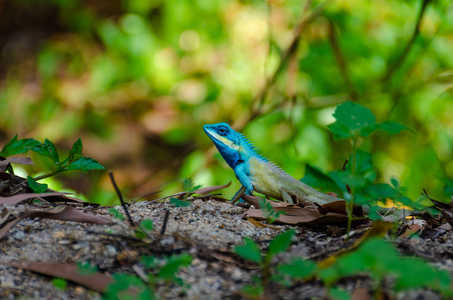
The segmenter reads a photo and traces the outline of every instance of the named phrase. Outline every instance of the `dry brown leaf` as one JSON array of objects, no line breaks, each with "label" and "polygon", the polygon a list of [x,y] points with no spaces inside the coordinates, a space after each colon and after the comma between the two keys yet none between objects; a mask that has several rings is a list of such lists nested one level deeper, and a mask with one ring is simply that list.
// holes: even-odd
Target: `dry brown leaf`
[{"label": "dry brown leaf", "polygon": [[97,272],[93,274],[87,275],[81,275],[79,268],[75,265],[71,264],[67,264],[47,262],[40,262],[28,261],[30,262],[16,263],[2,263],[5,265],[14,267],[39,273],[46,275],[65,279],[81,285],[93,290],[100,292],[105,292],[109,285],[113,283],[113,279],[107,275]]},{"label": "dry brown leaf", "polygon": [[0,161],[0,172],[5,172],[10,167],[10,163],[13,163],[27,165],[34,165],[30,158],[12,157],[10,157]]},{"label": "dry brown leaf", "polygon": [[248,217],[247,216],[247,220],[257,227],[262,228],[268,228],[276,230],[281,230],[281,228],[276,227],[265,224],[258,221],[252,218]]},{"label": "dry brown leaf", "polygon": [[231,185],[231,182],[227,183],[229,184],[218,186],[214,186],[202,188],[198,189],[194,191],[195,194],[199,194],[202,195],[210,193],[214,191],[228,187]]},{"label": "dry brown leaf", "polygon": [[48,211],[31,211],[23,213],[15,219],[8,221],[0,225],[4,225],[0,230],[0,239],[2,239],[11,228],[18,222],[23,219],[28,218],[44,218],[65,221],[84,222],[88,223],[101,224],[111,224],[111,221],[101,217],[93,215],[88,214],[76,208],[72,207],[65,207],[57,209]]},{"label": "dry brown leaf", "polygon": [[355,288],[352,293],[351,296],[351,300],[371,300],[372,298],[370,293],[368,289],[366,288],[362,288],[362,287],[360,288]]},{"label": "dry brown leaf", "polygon": [[[246,194],[242,195],[242,199],[248,203],[255,206],[256,208],[260,208],[260,204],[259,203],[262,198],[256,196],[244,195]],[[286,202],[277,201],[273,201],[268,199],[264,199],[268,204],[269,202],[271,206],[275,208],[277,207],[281,208],[292,207],[299,207],[298,205],[286,203]]]},{"label": "dry brown leaf", "polygon": [[4,204],[13,205],[17,204],[23,201],[35,198],[44,198],[54,196],[62,196],[70,194],[71,193],[51,192],[49,193],[30,193],[18,194],[13,196],[7,197],[0,197],[0,204]]}]

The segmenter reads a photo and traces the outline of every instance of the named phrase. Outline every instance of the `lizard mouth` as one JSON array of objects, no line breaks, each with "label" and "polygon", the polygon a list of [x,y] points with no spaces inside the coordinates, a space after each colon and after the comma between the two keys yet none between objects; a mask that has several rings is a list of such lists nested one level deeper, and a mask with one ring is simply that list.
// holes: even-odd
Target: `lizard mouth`
[{"label": "lizard mouth", "polygon": [[222,144],[230,149],[239,150],[240,147],[232,141],[225,137],[220,135],[213,129],[209,128],[209,125],[206,125],[202,127],[206,133],[214,142]]}]

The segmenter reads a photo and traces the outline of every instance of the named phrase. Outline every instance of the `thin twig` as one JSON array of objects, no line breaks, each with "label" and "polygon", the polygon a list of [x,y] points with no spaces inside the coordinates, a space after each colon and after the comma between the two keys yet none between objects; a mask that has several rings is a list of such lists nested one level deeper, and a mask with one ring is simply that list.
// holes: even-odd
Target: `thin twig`
[{"label": "thin twig", "polygon": [[419,15],[418,17],[414,28],[413,33],[410,39],[406,45],[403,51],[396,61],[388,67],[387,71],[381,79],[381,81],[386,81],[391,78],[391,77],[396,70],[400,67],[408,55],[418,36],[420,32],[420,26],[427,7],[431,0],[422,0],[422,4]]},{"label": "thin twig", "polygon": [[168,209],[165,209],[165,213],[164,217],[163,222],[160,233],[161,236],[164,235],[167,225],[169,216],[169,212],[170,213]]},{"label": "thin twig", "polygon": [[346,61],[340,47],[336,30],[332,20],[328,19],[329,33],[329,41],[333,50],[336,60],[343,78],[351,100],[355,101],[358,97],[357,91],[351,81],[346,64]]},{"label": "thin twig", "polygon": [[114,179],[113,172],[109,170],[109,174],[111,182],[114,188],[124,210],[128,220],[131,227],[135,227],[134,223],[128,211],[127,206],[124,201],[121,193]]}]

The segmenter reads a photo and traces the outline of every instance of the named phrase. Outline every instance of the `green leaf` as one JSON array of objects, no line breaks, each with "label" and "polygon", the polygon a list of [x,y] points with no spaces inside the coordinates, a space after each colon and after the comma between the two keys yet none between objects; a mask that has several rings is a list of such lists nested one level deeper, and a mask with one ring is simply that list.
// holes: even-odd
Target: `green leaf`
[{"label": "green leaf", "polygon": [[399,185],[399,183],[397,179],[393,178],[391,178],[391,181],[390,179],[392,186],[396,189],[398,189]]},{"label": "green leaf", "polygon": [[404,130],[412,131],[411,129],[399,123],[392,121],[388,121],[378,124],[378,128],[390,134],[396,134]]},{"label": "green leaf", "polygon": [[67,288],[67,284],[68,284],[66,280],[61,278],[53,278],[51,281],[51,282],[53,285],[55,287],[59,289],[65,290]]},{"label": "green leaf", "polygon": [[290,276],[291,278],[296,279],[305,279],[310,277],[313,276],[316,269],[316,264],[313,262],[309,260],[303,260],[299,258],[293,258],[289,264],[287,264],[279,265],[278,268],[279,272]]},{"label": "green leaf", "polygon": [[189,201],[185,201],[175,198],[170,198],[170,204],[176,207],[187,207],[191,205],[193,203]]},{"label": "green leaf", "polygon": [[245,259],[259,264],[262,263],[262,258],[260,250],[256,243],[251,239],[249,237],[245,237],[243,245],[234,247],[234,252],[241,257]]},{"label": "green leaf", "polygon": [[329,296],[330,296],[329,299],[338,300],[350,300],[351,298],[351,296],[346,290],[334,287],[335,288],[330,288],[328,292]]},{"label": "green leaf", "polygon": [[184,255],[175,256],[171,256],[167,262],[159,271],[157,276],[161,279],[167,280],[172,279],[174,279],[179,268],[190,265],[192,261],[192,257],[191,256],[187,254],[182,254]]},{"label": "green leaf", "polygon": [[146,219],[144,220],[140,223],[141,227],[147,231],[152,231],[153,229],[153,221],[150,219]]},{"label": "green leaf", "polygon": [[59,162],[59,158],[57,150],[55,146],[50,140],[46,139],[44,143],[40,145],[38,145],[31,149],[33,151],[43,156],[46,156],[51,158],[53,163],[55,164],[55,163]]},{"label": "green leaf", "polygon": [[83,147],[81,139],[79,138],[73,145],[71,150],[69,151],[69,155],[68,160],[69,164],[70,164],[79,159],[82,157],[82,151]]},{"label": "green leaf", "polygon": [[277,254],[285,251],[289,246],[295,233],[295,229],[292,229],[287,231],[276,236],[270,243],[267,255],[271,257]]},{"label": "green leaf", "polygon": [[196,190],[201,188],[203,186],[201,185],[195,185],[195,184],[192,178],[185,178],[183,182],[183,190],[187,192],[192,192]]},{"label": "green leaf", "polygon": [[30,188],[36,193],[43,193],[47,191],[48,189],[48,185],[46,184],[41,184],[37,183],[35,179],[33,177],[29,176],[27,176],[27,183]]},{"label": "green leaf", "polygon": [[125,218],[126,217],[122,214],[116,209],[112,207],[113,208],[109,208],[108,213],[109,211],[109,214],[113,216],[115,218],[120,220],[124,220]]},{"label": "green leaf", "polygon": [[376,120],[374,115],[370,109],[366,108],[359,104],[354,102],[349,101],[338,105],[333,115],[337,121],[334,123],[329,125],[328,127],[333,133],[335,139],[342,139],[356,136],[358,135],[367,136],[378,128],[375,128]]},{"label": "green leaf", "polygon": [[0,156],[6,157],[18,154],[26,153],[27,152],[32,148],[40,144],[40,142],[36,140],[29,138],[22,139],[18,140],[17,138],[17,134],[6,144],[5,144],[0,152]]},{"label": "green leaf", "polygon": [[155,268],[158,264],[156,261],[154,256],[142,256],[140,261],[144,266],[147,269],[151,268]]},{"label": "green leaf", "polygon": [[95,170],[101,170],[106,169],[95,160],[89,157],[83,157],[79,159],[70,164],[66,169],[67,170],[78,170],[82,171]]},{"label": "green leaf", "polygon": [[350,138],[354,136],[354,132],[350,131],[346,125],[336,122],[331,124],[330,123],[327,127],[334,135],[334,139],[337,140]]}]

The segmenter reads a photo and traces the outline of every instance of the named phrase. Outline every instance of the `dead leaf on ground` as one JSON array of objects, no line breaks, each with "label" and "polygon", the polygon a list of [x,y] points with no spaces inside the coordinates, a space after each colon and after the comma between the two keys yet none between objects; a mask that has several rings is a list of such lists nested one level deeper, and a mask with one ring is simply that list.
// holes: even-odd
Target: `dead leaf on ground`
[{"label": "dead leaf on ground", "polygon": [[210,193],[217,190],[229,187],[231,184],[231,182],[227,183],[229,184],[218,186],[214,186],[202,188],[195,190],[194,193],[197,194],[202,195]]},{"label": "dead leaf on ground", "polygon": [[252,218],[248,217],[247,216],[247,220],[257,227],[262,228],[268,228],[281,231],[281,228],[280,228],[273,226],[268,225],[260,222]]},{"label": "dead leaf on ground", "polygon": [[46,275],[65,279],[99,292],[105,292],[109,285],[113,283],[113,279],[107,275],[97,272],[93,274],[86,275],[82,275],[78,266],[73,264],[45,262],[40,262],[28,261],[30,262],[16,263],[2,263],[4,265],[31,271]]},{"label": "dead leaf on ground", "polygon": [[[345,213],[345,200],[336,201],[319,207],[309,207],[305,208],[298,205],[281,202],[273,201],[266,199],[264,200],[270,204],[277,213],[282,212],[274,222],[275,224],[282,225],[346,225],[348,218]],[[252,218],[256,220],[266,220],[265,212],[260,209],[251,208],[245,212],[243,218]],[[248,203],[260,208],[259,202],[260,198],[255,196],[243,195],[243,199]],[[352,224],[358,224],[369,221],[366,219],[361,220],[354,220]],[[344,212],[344,213],[337,213],[339,212]]]},{"label": "dead leaf on ground", "polygon": [[23,219],[28,218],[41,218],[58,220],[65,221],[69,221],[91,223],[104,225],[105,224],[110,224],[113,222],[107,219],[97,216],[88,214],[76,208],[67,206],[69,207],[66,207],[48,211],[31,211],[20,214],[17,218],[10,220],[5,219],[3,223],[0,223],[1,228],[0,231],[0,239],[2,239],[11,228],[18,222]]},{"label": "dead leaf on ground", "polygon": [[4,172],[9,169],[11,169],[11,168],[10,164],[13,163],[27,165],[34,165],[30,158],[12,157],[8,157],[10,158],[6,158],[0,161],[0,172]]},{"label": "dead leaf on ground", "polygon": [[7,197],[0,197],[0,204],[3,204],[14,205],[26,200],[29,200],[35,198],[44,198],[54,196],[64,196],[69,194],[71,193],[51,192],[49,193],[30,193],[18,194],[13,196]]},{"label": "dead leaf on ground", "polygon": [[434,203],[437,209],[439,209],[446,220],[452,227],[453,225],[453,195],[452,197],[452,201],[448,204],[441,202],[430,197],[428,195],[425,189],[424,191],[424,195]]}]

